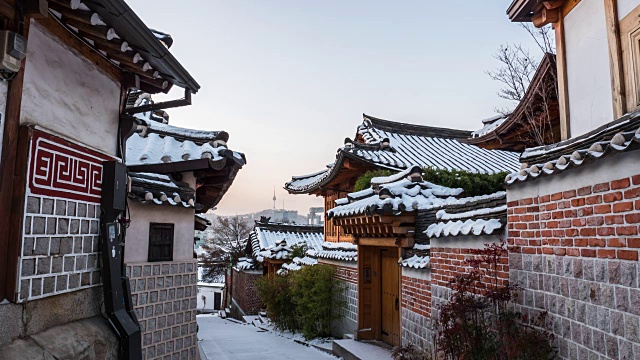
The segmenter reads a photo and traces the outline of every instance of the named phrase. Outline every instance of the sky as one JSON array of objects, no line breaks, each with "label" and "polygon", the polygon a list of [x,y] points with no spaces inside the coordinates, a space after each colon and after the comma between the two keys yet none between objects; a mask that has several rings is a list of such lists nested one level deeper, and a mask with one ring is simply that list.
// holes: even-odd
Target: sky
[{"label": "sky", "polygon": [[[395,1],[205,0],[128,0],[129,4],[148,26],[172,35],[174,42],[170,50],[201,86],[191,106],[169,110],[171,125],[208,130],[226,130],[230,135],[228,148],[245,153],[247,162],[214,212],[220,215],[242,214],[272,208],[274,187],[279,208],[298,210],[300,214],[307,214],[310,206],[322,206],[322,198],[306,195],[289,195],[282,187],[292,176],[318,172],[334,161],[336,152],[347,136],[353,138],[364,113],[380,118],[418,124],[472,130],[482,127],[481,120],[493,116],[495,108],[514,106],[496,96],[501,86],[485,74],[499,65],[492,55],[502,43],[517,43],[536,51],[535,44],[524,30],[509,21],[505,13],[510,1],[502,0]],[[175,86],[170,94],[174,99],[182,96]]]}]

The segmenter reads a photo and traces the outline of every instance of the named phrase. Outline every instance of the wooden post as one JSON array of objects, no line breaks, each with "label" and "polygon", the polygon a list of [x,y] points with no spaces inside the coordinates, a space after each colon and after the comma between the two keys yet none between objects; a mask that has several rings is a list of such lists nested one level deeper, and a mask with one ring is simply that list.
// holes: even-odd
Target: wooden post
[{"label": "wooden post", "polygon": [[570,116],[569,101],[568,84],[566,60],[566,48],[564,34],[564,16],[560,16],[558,20],[554,25],[555,26],[556,48],[558,95],[560,115],[560,124],[561,140],[567,140],[570,136]]},{"label": "wooden post", "polygon": [[[13,80],[9,82],[6,102],[3,140],[2,145],[2,155],[0,161],[0,216],[0,229],[6,229],[0,233],[0,300],[5,298],[15,300],[16,292],[17,270],[22,224],[22,216],[18,216],[18,223],[11,222],[16,219],[16,212],[22,215],[24,208],[25,174],[21,173],[26,167],[26,157],[19,153],[19,131],[25,64],[27,60],[23,60],[19,71]],[[17,13],[14,20],[8,28],[17,32],[19,27],[19,17]],[[28,40],[29,18],[25,16],[24,23],[24,38]],[[22,165],[20,161],[25,161]]]},{"label": "wooden post", "polygon": [[611,81],[614,118],[620,118],[626,111],[626,99],[621,45],[620,32],[617,8],[617,0],[604,0],[606,24],[607,30],[609,57],[610,63]]}]

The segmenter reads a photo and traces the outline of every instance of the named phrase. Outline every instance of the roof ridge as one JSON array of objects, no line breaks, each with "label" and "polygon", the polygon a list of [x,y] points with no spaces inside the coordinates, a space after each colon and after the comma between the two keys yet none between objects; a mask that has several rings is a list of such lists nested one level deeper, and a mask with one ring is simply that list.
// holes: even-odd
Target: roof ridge
[{"label": "roof ridge", "polygon": [[431,126],[405,123],[374,117],[363,113],[363,120],[366,126],[367,119],[371,123],[372,127],[381,130],[398,133],[428,137],[432,137],[456,139],[460,139],[467,138],[471,135],[472,131]]}]

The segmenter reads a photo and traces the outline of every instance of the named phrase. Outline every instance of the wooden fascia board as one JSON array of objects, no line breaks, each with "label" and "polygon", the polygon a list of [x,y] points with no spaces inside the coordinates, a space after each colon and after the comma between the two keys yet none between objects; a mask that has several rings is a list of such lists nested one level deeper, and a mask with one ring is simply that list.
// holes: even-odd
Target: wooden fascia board
[{"label": "wooden fascia board", "polygon": [[414,244],[414,237],[357,237],[356,241],[357,241],[358,246],[363,246],[386,247],[399,247],[403,248],[412,247]]}]

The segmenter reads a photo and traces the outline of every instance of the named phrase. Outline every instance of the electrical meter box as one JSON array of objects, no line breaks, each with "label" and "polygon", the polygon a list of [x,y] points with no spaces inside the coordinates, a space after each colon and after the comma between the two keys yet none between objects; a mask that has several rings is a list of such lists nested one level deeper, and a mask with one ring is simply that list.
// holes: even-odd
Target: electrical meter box
[{"label": "electrical meter box", "polygon": [[27,43],[24,37],[17,33],[9,31],[0,31],[0,69],[10,72],[18,72],[22,61],[26,55],[26,49]]}]

